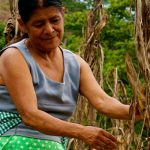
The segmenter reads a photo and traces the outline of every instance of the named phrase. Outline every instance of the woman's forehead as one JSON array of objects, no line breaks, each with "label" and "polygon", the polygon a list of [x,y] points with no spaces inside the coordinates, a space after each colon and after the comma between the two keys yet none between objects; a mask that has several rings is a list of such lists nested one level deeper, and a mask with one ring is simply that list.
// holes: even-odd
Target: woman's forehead
[{"label": "woman's forehead", "polygon": [[50,6],[48,7],[41,7],[36,9],[32,14],[30,18],[30,19],[34,19],[36,17],[40,18],[43,17],[48,17],[61,16],[61,12],[60,9],[54,6]]}]

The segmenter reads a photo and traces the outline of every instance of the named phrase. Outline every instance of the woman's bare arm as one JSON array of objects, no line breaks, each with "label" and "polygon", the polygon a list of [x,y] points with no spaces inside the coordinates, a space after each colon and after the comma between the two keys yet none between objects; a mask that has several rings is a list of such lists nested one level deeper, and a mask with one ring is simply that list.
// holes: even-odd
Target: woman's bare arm
[{"label": "woman's bare arm", "polygon": [[125,105],[120,102],[116,99],[108,95],[102,90],[100,86],[97,82],[89,66],[83,59],[78,56],[77,57],[78,61],[79,61],[81,66],[80,89],[81,94],[86,97],[89,101],[97,110],[103,114],[104,114],[110,117],[118,119],[130,119],[129,112],[129,105]]}]

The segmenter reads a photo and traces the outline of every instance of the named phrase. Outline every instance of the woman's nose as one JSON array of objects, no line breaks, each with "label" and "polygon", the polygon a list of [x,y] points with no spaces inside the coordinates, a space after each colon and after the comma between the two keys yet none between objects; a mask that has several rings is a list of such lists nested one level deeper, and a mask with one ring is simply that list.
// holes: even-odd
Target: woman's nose
[{"label": "woman's nose", "polygon": [[53,26],[49,23],[47,23],[45,27],[45,31],[48,33],[50,33],[54,31]]}]

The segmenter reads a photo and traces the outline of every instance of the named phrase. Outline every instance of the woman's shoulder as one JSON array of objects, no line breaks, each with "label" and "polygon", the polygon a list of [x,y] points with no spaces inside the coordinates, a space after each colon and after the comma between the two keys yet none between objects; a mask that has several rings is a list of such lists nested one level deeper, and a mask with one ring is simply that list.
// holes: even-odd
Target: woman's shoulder
[{"label": "woman's shoulder", "polygon": [[[72,59],[73,56],[78,62],[78,63],[82,63],[82,61],[84,61],[78,53],[75,53],[70,50],[63,48],[61,48],[64,54],[65,55],[66,55],[68,59]],[[69,58],[69,56],[70,56],[70,57]]]},{"label": "woman's shoulder", "polygon": [[11,48],[9,48],[1,54],[0,59],[0,69],[1,83],[4,84],[2,81],[3,81],[4,77],[6,78],[8,78],[4,76],[9,76],[10,78],[9,74],[15,74],[19,72],[17,71],[22,72],[23,72],[23,68],[25,70],[24,68],[27,68],[23,57],[19,51],[18,52],[17,48],[9,47]]},{"label": "woman's shoulder", "polygon": [[[88,63],[80,56],[81,55],[77,53],[77,54],[69,50],[65,49],[62,50],[66,52],[64,53],[68,53],[67,57],[70,61],[72,64],[73,59],[72,59],[73,57],[76,61],[77,62],[76,65],[77,67],[77,63],[79,67],[81,72],[83,71],[81,70],[88,70],[90,68]],[[73,55],[72,56],[72,57],[69,56]]]},{"label": "woman's shoulder", "polygon": [[7,60],[10,59],[8,60],[12,59],[16,59],[14,58],[18,57],[19,53],[18,49],[14,47],[9,47],[5,49],[0,52],[0,61],[5,60],[5,59]]},{"label": "woman's shoulder", "polygon": [[10,45],[5,46],[1,51],[0,49],[0,57],[4,52],[6,56],[7,55],[14,55],[12,54],[16,55],[15,54],[20,52],[18,51],[20,46],[22,46],[24,42],[23,41],[25,40],[21,40],[21,41],[14,43]]},{"label": "woman's shoulder", "polygon": [[2,64],[6,66],[7,68],[7,65],[12,64],[17,61],[18,62],[20,62],[24,60],[24,59],[21,52],[19,50],[17,45],[21,43],[18,42],[13,44],[12,44],[6,47],[0,51],[0,62],[1,66]]}]

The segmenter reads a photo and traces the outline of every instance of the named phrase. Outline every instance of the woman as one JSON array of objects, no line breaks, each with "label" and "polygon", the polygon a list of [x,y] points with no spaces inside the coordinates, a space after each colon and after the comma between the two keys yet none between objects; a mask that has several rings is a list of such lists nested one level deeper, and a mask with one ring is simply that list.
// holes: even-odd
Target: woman
[{"label": "woman", "polygon": [[66,149],[62,146],[61,137],[69,137],[81,139],[92,147],[98,150],[104,149],[109,150],[116,149],[116,138],[101,128],[89,126],[83,126],[78,124],[67,122],[68,119],[74,110],[79,92],[89,100],[89,101],[99,112],[111,117],[121,119],[129,119],[129,106],[122,104],[117,100],[107,95],[101,88],[96,81],[87,63],[83,59],[67,50],[59,47],[64,33],[64,11],[60,0],[29,0],[19,0],[18,4],[20,16],[18,20],[22,31],[29,36],[25,39],[6,48],[1,52],[0,67],[1,82],[0,89],[0,116],[1,122],[0,131],[1,135],[0,140],[0,149],[3,150],[21,150],[19,149],[28,150],[50,150],[61,150]]}]

